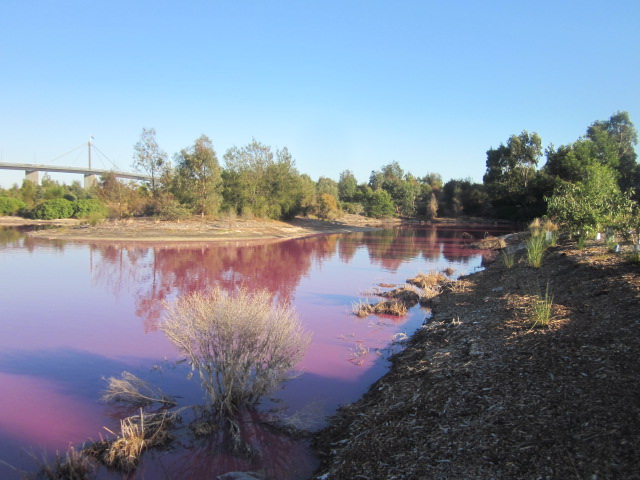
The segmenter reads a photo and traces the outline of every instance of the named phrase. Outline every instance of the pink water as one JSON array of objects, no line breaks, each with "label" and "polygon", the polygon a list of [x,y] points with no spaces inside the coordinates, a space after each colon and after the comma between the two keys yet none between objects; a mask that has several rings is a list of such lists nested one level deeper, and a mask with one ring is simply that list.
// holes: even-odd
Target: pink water
[{"label": "pink water", "polygon": [[[399,284],[419,272],[453,267],[457,274],[470,273],[481,266],[481,252],[464,248],[463,231],[482,238],[489,227],[468,225],[453,227],[431,226],[397,228],[389,231],[311,237],[266,244],[154,246],[125,243],[116,245],[63,243],[32,239],[13,229],[0,229],[0,459],[17,468],[32,469],[34,463],[26,451],[41,456],[108,435],[104,427],[113,429],[117,423],[113,409],[99,402],[106,378],[128,370],[182,396],[182,404],[197,404],[203,399],[196,380],[186,381],[184,369],[171,367],[178,354],[158,328],[162,313],[161,301],[220,283],[227,289],[241,284],[251,289],[266,288],[295,307],[307,329],[313,330],[313,341],[299,368],[305,372],[276,395],[288,406],[286,414],[305,413],[309,429],[320,428],[339,405],[356,400],[387,369],[386,357],[399,347],[390,346],[392,336],[399,332],[412,334],[430,313],[415,306],[404,318],[374,317],[360,319],[351,314],[352,303],[366,298],[366,293],[380,283]],[[164,453],[147,460],[147,472],[138,478],[212,478],[231,469],[256,467],[234,463],[221,453],[212,455],[212,446],[195,445],[176,453]],[[258,443],[278,453],[266,455],[279,463],[269,471],[277,471],[278,478],[306,478],[313,469],[313,458],[305,445],[257,429],[253,435]],[[20,478],[19,473],[0,462],[0,478]]]}]

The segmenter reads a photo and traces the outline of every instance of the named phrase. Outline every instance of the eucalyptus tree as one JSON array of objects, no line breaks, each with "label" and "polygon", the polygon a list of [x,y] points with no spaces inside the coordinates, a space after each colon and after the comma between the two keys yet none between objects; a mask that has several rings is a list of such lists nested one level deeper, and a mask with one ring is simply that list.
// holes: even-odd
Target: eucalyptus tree
[{"label": "eucalyptus tree", "polygon": [[190,207],[194,213],[202,216],[216,214],[220,207],[222,196],[222,184],[221,169],[211,141],[206,135],[201,135],[191,147],[181,150],[174,158],[176,165],[173,190],[176,197],[180,202]]},{"label": "eucalyptus tree", "polygon": [[[492,204],[497,210],[499,216],[515,218],[524,218],[533,216],[539,209],[537,200],[531,194],[531,188],[537,184],[537,166],[542,153],[541,139],[536,132],[530,133],[525,130],[518,135],[510,135],[506,145],[502,144],[496,149],[487,150],[486,171],[483,181]],[[533,202],[536,208],[531,208]]]},{"label": "eucalyptus tree", "polygon": [[614,157],[614,161],[609,160],[607,163],[618,171],[618,184],[623,191],[632,188],[640,188],[640,167],[637,162],[637,155],[634,147],[638,141],[638,133],[627,111],[618,111],[605,121],[595,121],[587,130],[586,137],[595,143],[597,148],[607,154]]},{"label": "eucalyptus tree", "polygon": [[340,177],[338,183],[338,192],[340,201],[346,202],[353,201],[356,195],[357,191],[357,181],[352,171],[350,170],[345,170],[340,173]]},{"label": "eucalyptus tree", "polygon": [[158,193],[158,182],[167,166],[168,158],[166,153],[160,149],[156,140],[156,130],[153,128],[143,128],[139,140],[134,146],[133,162],[132,167],[137,171],[146,174],[151,177],[150,184],[152,194],[155,198]]},{"label": "eucalyptus tree", "polygon": [[303,190],[304,183],[295,167],[295,162],[287,148],[280,149],[273,153],[270,147],[253,139],[248,145],[241,147],[234,146],[227,151],[224,156],[225,163],[224,176],[225,181],[224,198],[226,205],[240,213],[255,215],[259,217],[282,218],[289,217],[296,214],[300,209],[303,196]]}]

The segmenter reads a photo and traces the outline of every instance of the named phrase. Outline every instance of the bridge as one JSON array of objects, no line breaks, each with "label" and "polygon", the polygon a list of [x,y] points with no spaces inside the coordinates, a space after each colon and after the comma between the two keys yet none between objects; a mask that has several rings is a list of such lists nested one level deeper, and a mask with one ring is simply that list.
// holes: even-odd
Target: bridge
[{"label": "bridge", "polygon": [[109,170],[77,167],[71,167],[47,165],[20,163],[14,163],[0,162],[0,169],[11,170],[24,170],[26,179],[38,185],[39,181],[39,172],[71,173],[84,174],[84,187],[88,188],[94,184],[98,176],[103,176],[107,174],[113,174],[115,177],[143,181],[151,181],[151,177],[146,175]]},{"label": "bridge", "polygon": [[11,170],[24,170],[26,179],[32,181],[35,185],[39,184],[39,172],[69,173],[84,174],[84,187],[89,188],[94,184],[98,176],[103,176],[107,174],[113,174],[116,178],[121,178],[142,181],[152,181],[151,177],[147,175],[110,170],[92,168],[91,163],[91,158],[92,148],[96,150],[109,160],[92,143],[93,137],[90,137],[89,143],[81,145],[53,160],[54,161],[81,148],[88,147],[88,168],[81,167],[18,163],[0,162],[0,169]]}]

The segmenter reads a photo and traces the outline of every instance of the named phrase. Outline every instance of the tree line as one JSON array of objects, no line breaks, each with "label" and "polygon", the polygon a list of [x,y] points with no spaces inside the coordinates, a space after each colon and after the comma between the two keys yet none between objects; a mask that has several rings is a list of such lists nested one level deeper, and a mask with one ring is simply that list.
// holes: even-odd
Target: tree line
[{"label": "tree line", "polygon": [[[111,175],[104,175],[91,190],[85,192],[76,181],[70,186],[56,184],[46,176],[41,185],[34,185],[27,181],[0,192],[0,214],[20,213],[40,218],[57,213],[79,216],[106,214],[115,217],[154,215],[171,220],[196,215],[202,216],[237,215],[248,217],[287,219],[297,215],[314,215],[328,220],[345,212],[381,218],[393,216],[434,218],[438,216],[480,216],[526,221],[549,213],[567,222],[597,224],[614,217],[636,212],[640,189],[640,169],[634,147],[637,143],[637,132],[627,112],[616,112],[607,120],[594,122],[576,142],[557,147],[550,145],[543,151],[547,161],[539,168],[543,155],[542,140],[536,132],[521,131],[486,153],[486,171],[481,184],[468,179],[452,179],[445,183],[438,173],[427,173],[420,176],[405,171],[395,160],[372,172],[367,182],[359,182],[351,170],[343,170],[337,180],[322,176],[316,181],[297,170],[294,159],[287,148],[275,149],[254,139],[245,146],[228,148],[220,161],[210,138],[203,134],[171,159],[157,144],[155,128],[144,128],[133,150],[133,169],[149,176],[151,180],[142,184],[120,180]],[[65,199],[72,203],[71,208],[59,199]]]}]

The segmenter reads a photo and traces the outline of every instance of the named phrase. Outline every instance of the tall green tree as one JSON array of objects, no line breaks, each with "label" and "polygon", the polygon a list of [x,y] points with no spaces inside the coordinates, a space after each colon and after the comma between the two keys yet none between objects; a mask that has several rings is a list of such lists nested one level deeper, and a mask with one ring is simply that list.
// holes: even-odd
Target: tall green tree
[{"label": "tall green tree", "polygon": [[211,140],[205,135],[201,135],[191,147],[182,150],[175,157],[176,169],[174,182],[174,194],[180,202],[190,207],[193,212],[202,216],[217,214],[221,203],[222,182],[221,171]]},{"label": "tall green tree", "polygon": [[486,171],[483,181],[492,204],[496,209],[499,216],[515,218],[525,218],[535,216],[534,210],[530,204],[531,196],[528,190],[532,181],[537,175],[537,166],[542,153],[541,139],[536,132],[530,133],[525,130],[518,135],[512,135],[508,140],[506,145],[502,144],[496,149],[487,150]]},{"label": "tall green tree", "polygon": [[251,143],[240,148],[235,146],[229,149],[224,155],[225,163],[224,177],[225,181],[224,196],[225,204],[240,213],[272,218],[276,219],[291,217],[300,211],[302,202],[305,195],[304,190],[305,183],[295,167],[295,162],[286,147],[273,153],[270,147],[252,139]]},{"label": "tall green tree", "polygon": [[151,177],[150,184],[150,188],[153,196],[156,197],[158,192],[158,182],[167,166],[167,154],[159,148],[156,138],[156,130],[153,128],[143,128],[139,140],[134,146],[133,162],[132,167],[137,171],[145,174]]},{"label": "tall green tree", "polygon": [[618,181],[620,188],[624,191],[630,188],[640,188],[640,168],[637,162],[637,155],[634,147],[638,141],[638,133],[627,111],[618,111],[605,121],[595,121],[587,130],[587,138],[594,142],[602,151],[615,158],[615,165],[608,163],[618,171]]},{"label": "tall green tree", "polygon": [[322,176],[318,179],[317,186],[317,192],[319,197],[323,194],[327,194],[330,195],[336,199],[339,198],[339,187],[338,183],[334,180],[327,177]]},{"label": "tall green tree", "polygon": [[348,202],[353,201],[356,195],[357,191],[357,181],[352,171],[350,170],[345,170],[340,173],[340,177],[338,182],[338,186],[339,200],[343,202]]}]

